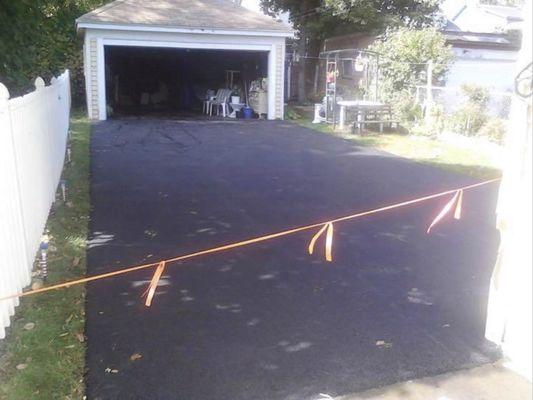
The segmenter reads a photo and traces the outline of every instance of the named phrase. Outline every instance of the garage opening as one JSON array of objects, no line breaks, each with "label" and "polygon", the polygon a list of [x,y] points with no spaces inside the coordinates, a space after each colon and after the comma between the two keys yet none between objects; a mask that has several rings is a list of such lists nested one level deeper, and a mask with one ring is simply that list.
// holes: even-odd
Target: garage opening
[{"label": "garage opening", "polygon": [[[109,117],[153,115],[186,117],[203,115],[203,101],[210,96],[214,96],[219,89],[232,89],[229,103],[240,104],[247,103],[253,108],[255,117],[267,116],[268,108],[267,84],[268,66],[268,51],[209,50],[116,46],[105,46],[106,104]],[[242,115],[238,107],[228,107],[234,118]],[[213,107],[214,113],[218,107]]]}]

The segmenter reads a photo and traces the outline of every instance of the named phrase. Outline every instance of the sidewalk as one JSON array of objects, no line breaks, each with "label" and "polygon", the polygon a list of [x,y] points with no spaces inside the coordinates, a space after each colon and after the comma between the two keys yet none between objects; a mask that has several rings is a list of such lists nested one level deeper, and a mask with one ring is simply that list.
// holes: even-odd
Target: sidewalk
[{"label": "sidewalk", "polygon": [[[463,370],[427,378],[404,382],[385,387],[338,398],[335,400],[469,400],[532,400],[532,384],[523,377],[504,367],[499,363],[482,366],[468,370]],[[328,400],[327,396],[321,397]]]}]

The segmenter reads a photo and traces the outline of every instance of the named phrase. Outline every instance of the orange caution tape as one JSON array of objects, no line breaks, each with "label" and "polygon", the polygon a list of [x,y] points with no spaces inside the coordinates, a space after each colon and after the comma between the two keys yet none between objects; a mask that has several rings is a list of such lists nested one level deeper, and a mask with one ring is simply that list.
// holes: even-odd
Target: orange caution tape
[{"label": "orange caution tape", "polygon": [[[103,279],[126,274],[160,265],[161,262],[168,263],[175,262],[224,251],[257,243],[319,227],[328,227],[328,232],[326,240],[326,257],[331,258],[331,253],[333,230],[333,223],[349,220],[419,203],[460,191],[475,188],[495,182],[500,181],[501,177],[482,182],[406,201],[362,212],[341,217],[325,222],[316,223],[262,236],[257,237],[242,241],[216,247],[175,257],[157,262],[135,266],[105,273],[56,284],[41,288],[20,293],[11,294],[0,298],[0,301],[23,297],[37,294]],[[456,209],[456,215],[461,212]]]},{"label": "orange caution tape", "polygon": [[314,235],[309,244],[308,249],[309,254],[312,255],[314,251],[314,247],[319,237],[327,230],[326,234],[325,249],[325,260],[332,262],[332,252],[333,230],[333,224],[330,222],[328,222]]},{"label": "orange caution tape", "polygon": [[314,250],[314,246],[316,242],[318,239],[327,228],[328,224],[325,224],[313,237],[310,242],[308,248],[308,252],[311,256],[313,254]]},{"label": "orange caution tape", "polygon": [[429,234],[432,228],[444,218],[449,212],[455,204],[456,206],[454,214],[454,219],[460,219],[461,217],[462,200],[463,194],[463,190],[461,189],[456,191],[455,195],[453,197],[445,206],[432,222],[428,228],[427,233]]},{"label": "orange caution tape", "polygon": [[459,194],[455,211],[454,216],[455,219],[457,220],[461,219],[462,213],[462,207],[463,195],[463,191],[462,189],[458,191],[459,193]]},{"label": "orange caution tape", "polygon": [[167,262],[163,261],[158,264],[158,265],[150,283],[147,289],[142,295],[141,297],[147,296],[145,304],[148,307],[150,307],[161,276],[165,268],[166,263]]},{"label": "orange caution tape", "polygon": [[330,222],[328,226],[326,237],[325,250],[325,257],[327,261],[331,262],[332,260],[332,251],[333,231],[333,224]]}]

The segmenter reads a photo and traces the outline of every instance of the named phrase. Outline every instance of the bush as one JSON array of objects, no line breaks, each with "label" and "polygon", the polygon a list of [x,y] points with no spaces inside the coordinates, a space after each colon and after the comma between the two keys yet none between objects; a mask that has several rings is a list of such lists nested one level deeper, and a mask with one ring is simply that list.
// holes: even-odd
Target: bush
[{"label": "bush", "polygon": [[414,98],[409,91],[405,90],[391,94],[389,98],[389,102],[391,106],[393,112],[394,118],[399,120],[408,125],[411,125],[415,123],[423,117],[423,111],[421,106],[416,102]]},{"label": "bush", "polygon": [[495,143],[499,144],[503,144],[504,139],[507,131],[507,127],[505,123],[502,119],[498,118],[490,118],[481,128],[478,133],[479,136],[485,137]]},{"label": "bush", "polygon": [[428,133],[432,136],[437,136],[443,132],[445,127],[445,119],[444,106],[437,104],[432,106],[430,113],[430,117],[431,125],[425,127]]},{"label": "bush", "polygon": [[488,118],[487,111],[487,106],[490,96],[488,89],[477,85],[465,85],[467,84],[461,86],[461,90],[467,99],[462,103],[461,108],[452,114],[447,124],[450,130],[470,136],[477,135],[482,127],[486,123]]},{"label": "bush", "polygon": [[380,70],[380,96],[386,101],[391,99],[396,92],[410,89],[413,85],[426,85],[426,73],[428,61],[433,61],[435,65],[433,71],[433,84],[437,84],[443,80],[453,59],[453,54],[450,46],[446,45],[446,41],[444,35],[434,28],[418,29],[399,28],[395,30],[390,30],[382,37],[368,48],[380,54],[379,66]]},{"label": "bush", "polygon": [[481,128],[487,121],[487,117],[484,110],[478,106],[470,104],[468,104],[452,114],[447,122],[447,127],[454,132],[470,136],[476,135]]},{"label": "bush", "polygon": [[489,90],[486,88],[478,85],[472,84],[464,84],[460,86],[463,93],[467,98],[467,103],[479,106],[482,109],[486,109],[490,96]]},{"label": "bush", "polygon": [[299,113],[294,109],[289,107],[285,107],[284,114],[284,119],[287,120],[298,120],[302,118],[301,114]]}]

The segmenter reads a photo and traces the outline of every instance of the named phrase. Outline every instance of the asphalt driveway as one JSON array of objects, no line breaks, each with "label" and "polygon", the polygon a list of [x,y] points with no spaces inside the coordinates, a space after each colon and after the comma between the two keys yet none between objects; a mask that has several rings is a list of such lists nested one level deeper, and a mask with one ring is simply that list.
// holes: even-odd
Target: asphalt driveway
[{"label": "asphalt driveway", "polygon": [[[313,231],[184,262],[167,268],[151,309],[145,307],[140,296],[154,271],[144,271],[87,285],[87,389],[88,399],[303,400],[337,396],[398,381],[481,364],[494,359],[495,353],[482,337],[489,281],[498,243],[493,217],[498,187],[491,185],[464,194],[464,220],[443,222],[429,237],[424,229],[446,199],[335,225],[334,263],[324,262],[322,255],[308,256],[305,249]],[[470,183],[474,180],[377,152],[285,122],[245,121],[184,121],[133,119],[108,121],[94,126],[92,141],[91,231],[87,266],[91,274],[186,253],[263,234],[323,220]]]}]

